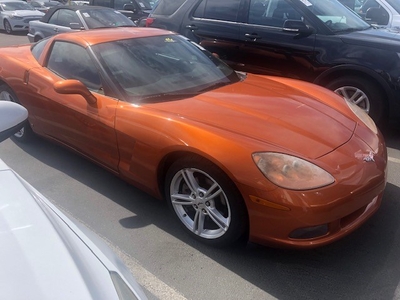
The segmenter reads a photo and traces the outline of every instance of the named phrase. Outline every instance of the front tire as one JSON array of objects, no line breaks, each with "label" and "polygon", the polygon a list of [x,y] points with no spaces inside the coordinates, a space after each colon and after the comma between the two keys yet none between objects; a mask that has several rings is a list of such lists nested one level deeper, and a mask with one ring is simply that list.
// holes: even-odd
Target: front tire
[{"label": "front tire", "polygon": [[169,207],[173,211],[181,225],[191,236],[200,241],[207,244],[220,247],[229,245],[235,243],[247,232],[248,222],[247,211],[242,197],[234,184],[223,171],[206,159],[196,156],[189,156],[174,162],[167,172],[165,192]]},{"label": "front tire", "polygon": [[[31,140],[33,138],[34,134],[28,122],[26,122],[24,126],[10,138],[14,139],[13,140],[20,142],[27,142]],[[3,84],[4,85],[0,85],[0,100],[4,101],[9,101],[14,102],[19,104],[18,98],[15,94],[7,85]]]},{"label": "front tire", "polygon": [[377,124],[382,123],[385,118],[386,105],[383,91],[373,82],[369,80],[361,78],[357,78],[352,76],[347,76],[331,81],[326,87],[332,90],[338,94],[342,96],[347,100],[356,104],[366,112],[367,112],[370,116]]},{"label": "front tire", "polygon": [[12,27],[9,21],[8,20],[4,20],[4,28],[7,34],[11,34],[13,32]]}]

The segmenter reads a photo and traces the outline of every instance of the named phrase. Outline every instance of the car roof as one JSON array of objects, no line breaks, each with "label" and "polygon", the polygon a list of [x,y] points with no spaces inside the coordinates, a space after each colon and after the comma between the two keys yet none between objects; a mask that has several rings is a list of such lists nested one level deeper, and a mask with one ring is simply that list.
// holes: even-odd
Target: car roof
[{"label": "car roof", "polygon": [[155,28],[133,27],[120,27],[116,28],[104,28],[88,30],[72,32],[62,33],[58,34],[53,37],[56,40],[67,40],[85,46],[92,45],[121,40],[135,38],[140,38],[154,36],[159,36],[172,34],[176,34],[176,33],[162,29]]},{"label": "car roof", "polygon": [[[47,23],[50,18],[56,10],[63,9],[67,9],[72,11],[87,10],[87,9],[94,10],[110,10],[115,11],[115,9],[107,7],[99,6],[78,5],[77,5],[60,5],[52,7],[47,11],[47,13],[42,17],[41,21]],[[19,0],[12,0],[15,1],[21,1]],[[51,1],[52,2],[58,2],[56,1]],[[0,2],[2,1],[4,0],[0,0]],[[49,1],[45,1],[45,2],[49,2]]]}]

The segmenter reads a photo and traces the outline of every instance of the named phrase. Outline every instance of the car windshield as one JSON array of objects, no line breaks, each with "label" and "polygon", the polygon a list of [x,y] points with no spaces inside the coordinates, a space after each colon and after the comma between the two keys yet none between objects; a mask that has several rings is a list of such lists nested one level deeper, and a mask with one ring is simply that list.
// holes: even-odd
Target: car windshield
[{"label": "car windshield", "polygon": [[386,0],[397,12],[398,13],[400,14],[400,1],[396,0]]},{"label": "car windshield", "polygon": [[16,1],[14,2],[4,2],[0,3],[0,5],[4,11],[9,11],[26,10],[35,10],[35,8],[29,4],[23,1]]},{"label": "car windshield", "polygon": [[345,6],[336,0],[299,0],[302,4],[306,6],[308,10],[318,17],[322,21],[324,22],[326,26],[334,32],[353,31],[365,30],[371,26],[362,20],[356,13]]},{"label": "car windshield", "polygon": [[123,40],[94,45],[93,50],[111,79],[125,95],[128,101],[135,102],[140,100],[155,101],[175,99],[197,94],[214,88],[236,82],[240,80],[235,71],[213,55],[198,45],[181,36],[173,35],[156,36]]},{"label": "car windshield", "polygon": [[89,28],[93,29],[94,28],[116,27],[131,26],[137,26],[130,19],[118,11],[106,8],[107,9],[91,9],[90,6],[83,6],[86,7],[79,10],[81,14]]}]

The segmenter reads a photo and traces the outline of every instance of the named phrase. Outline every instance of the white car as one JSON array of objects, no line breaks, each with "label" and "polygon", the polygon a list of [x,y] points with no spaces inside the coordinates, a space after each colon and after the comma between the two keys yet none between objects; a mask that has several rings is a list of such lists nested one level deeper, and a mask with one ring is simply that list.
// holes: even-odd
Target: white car
[{"label": "white car", "polygon": [[372,24],[377,25],[381,27],[390,28],[398,30],[400,29],[400,0],[365,0],[360,7],[357,12],[362,16],[364,20]]},{"label": "white car", "polygon": [[14,31],[27,31],[29,28],[29,21],[38,20],[45,14],[37,10],[29,4],[21,0],[0,0],[0,29],[5,30],[9,35]]},{"label": "white car", "polygon": [[[147,299],[143,291],[123,263],[98,236],[78,222],[74,222],[64,214],[34,188],[0,160],[0,234],[1,238],[0,255],[0,298],[9,300],[28,299],[52,300],[69,299]],[[0,101],[0,141],[17,132],[23,125],[28,115],[26,109],[19,105],[8,101]]]}]

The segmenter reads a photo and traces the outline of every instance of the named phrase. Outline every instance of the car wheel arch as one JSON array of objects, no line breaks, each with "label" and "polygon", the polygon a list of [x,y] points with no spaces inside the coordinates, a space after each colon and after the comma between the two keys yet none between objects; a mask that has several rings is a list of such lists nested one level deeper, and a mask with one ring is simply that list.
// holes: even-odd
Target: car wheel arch
[{"label": "car wheel arch", "polygon": [[226,174],[231,181],[234,182],[233,176],[225,166],[221,164],[218,160],[205,153],[202,153],[198,151],[179,150],[175,150],[167,154],[161,159],[157,169],[157,179],[159,190],[162,194],[163,201],[165,199],[164,195],[165,185],[165,179],[168,171],[172,164],[176,161],[185,157],[201,158],[206,160],[213,164]]},{"label": "car wheel arch", "polygon": [[329,69],[322,73],[315,79],[313,83],[326,87],[333,81],[338,78],[345,77],[356,77],[370,82],[374,85],[383,93],[384,107],[384,118],[388,116],[391,109],[391,103],[394,98],[393,92],[389,85],[389,83],[376,72],[370,69],[361,66],[357,66],[341,65]]},{"label": "car wheel arch", "polygon": [[314,83],[323,86],[327,85],[332,79],[345,75],[349,75],[360,76],[373,81],[383,89],[388,98],[393,97],[389,84],[375,71],[371,69],[362,66],[352,65],[340,65],[331,68],[321,73],[313,82]]}]

